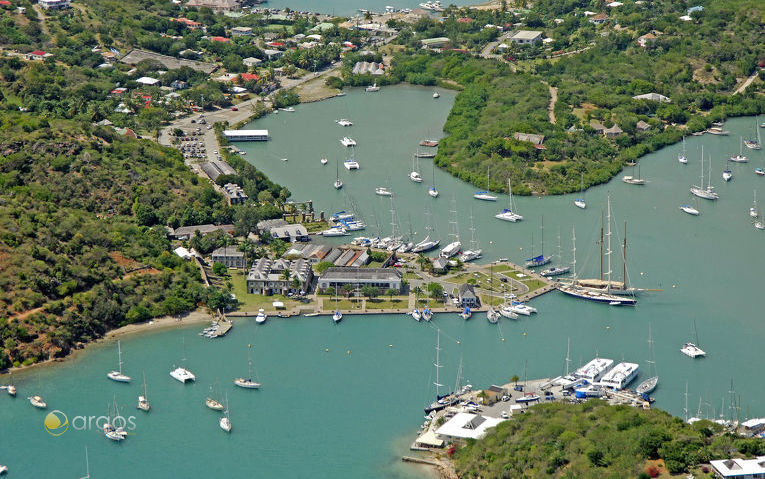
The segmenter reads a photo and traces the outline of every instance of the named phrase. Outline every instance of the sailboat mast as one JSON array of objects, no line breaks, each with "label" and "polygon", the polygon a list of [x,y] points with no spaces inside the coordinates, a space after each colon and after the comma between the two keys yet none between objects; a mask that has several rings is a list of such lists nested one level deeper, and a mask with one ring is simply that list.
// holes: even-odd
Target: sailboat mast
[{"label": "sailboat mast", "polygon": [[600,250],[600,281],[604,280],[603,279],[603,254],[604,232],[604,214],[601,209],[601,221],[600,240],[599,244]]},{"label": "sailboat mast", "polygon": [[392,194],[391,194],[390,198],[391,210],[390,208],[391,218],[391,222],[392,230],[391,237],[395,239],[396,237],[397,231],[396,216],[394,202],[394,198]]},{"label": "sailboat mast", "polygon": [[122,373],[122,368],[121,349],[121,343],[118,339],[118,353],[119,371],[121,375]]},{"label": "sailboat mast", "polygon": [[572,226],[572,247],[573,259],[572,263],[573,275],[573,280],[575,283],[577,278],[576,263],[576,243],[575,230],[575,226]]},{"label": "sailboat mast", "polygon": [[704,154],[703,148],[703,144],[701,147],[701,179],[700,188],[703,188],[704,186],[704,177],[703,158],[703,152]]},{"label": "sailboat mast", "polygon": [[540,254],[543,260],[544,258],[544,218],[545,217],[541,216],[541,227],[540,225],[541,231],[541,249]]},{"label": "sailboat mast", "polygon": [[649,337],[648,341],[649,345],[649,359],[646,361],[649,365],[649,370],[648,372],[650,378],[651,376],[651,367],[655,368],[654,369],[654,375],[656,374],[655,367],[655,363],[653,349],[652,328],[649,322]]},{"label": "sailboat mast", "polygon": [[567,353],[565,361],[566,365],[565,373],[565,377],[569,375],[570,358],[570,336],[567,341]]},{"label": "sailboat mast", "polygon": [[623,250],[623,282],[622,286],[625,291],[627,287],[626,282],[626,259],[627,237],[627,224],[625,220],[624,227]]},{"label": "sailboat mast", "polygon": [[439,379],[440,368],[443,367],[439,364],[440,356],[440,329],[437,329],[437,334],[436,357],[436,361],[434,365],[436,369],[436,380],[434,384],[436,387],[436,398],[438,399],[441,385]]},{"label": "sailboat mast", "polygon": [[606,231],[607,249],[606,247],[607,265],[606,277],[607,283],[607,292],[610,293],[611,285],[611,219],[610,198],[609,194],[607,201],[607,222]]}]

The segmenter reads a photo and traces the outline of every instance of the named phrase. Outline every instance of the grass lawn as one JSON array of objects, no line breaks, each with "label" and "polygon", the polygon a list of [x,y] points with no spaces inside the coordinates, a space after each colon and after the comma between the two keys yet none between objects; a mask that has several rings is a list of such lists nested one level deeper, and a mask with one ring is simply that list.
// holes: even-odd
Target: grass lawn
[{"label": "grass lawn", "polygon": [[489,305],[496,306],[500,305],[504,303],[504,299],[501,297],[486,295],[481,295],[480,297],[482,306],[483,305]]},{"label": "grass lawn", "polygon": [[493,268],[494,272],[497,273],[502,273],[511,271],[515,271],[514,270],[511,266],[507,265],[498,265]]},{"label": "grass lawn", "polygon": [[403,277],[408,280],[415,279],[421,279],[420,276],[415,273],[411,272],[406,272]]},{"label": "grass lawn", "polygon": [[335,308],[345,310],[360,309],[362,304],[362,299],[339,299],[336,307],[334,299],[324,299],[324,310],[334,310]]},{"label": "grass lawn", "polygon": [[528,286],[530,292],[545,286],[545,283],[540,280],[536,279],[529,279],[531,280],[522,281],[524,284]]},{"label": "grass lawn", "polygon": [[265,295],[248,294],[246,291],[246,277],[244,271],[228,270],[231,275],[232,292],[236,297],[239,303],[238,311],[256,312],[260,307],[266,310],[274,310],[272,303],[275,301],[282,301],[285,305],[286,309],[291,309],[299,305],[303,307],[310,307],[309,303],[303,304],[281,295],[263,296]]},{"label": "grass lawn", "polygon": [[367,300],[367,310],[378,309],[406,309],[408,306],[408,298],[393,298],[392,300],[385,298],[378,298],[371,300]]}]

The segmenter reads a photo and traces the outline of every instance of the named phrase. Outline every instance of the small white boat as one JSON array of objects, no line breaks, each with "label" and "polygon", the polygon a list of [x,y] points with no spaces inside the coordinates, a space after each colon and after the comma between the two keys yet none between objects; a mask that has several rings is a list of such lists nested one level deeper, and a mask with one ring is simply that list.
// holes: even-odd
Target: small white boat
[{"label": "small white boat", "polygon": [[696,208],[692,206],[687,204],[682,204],[679,208],[686,213],[692,215],[698,216],[701,213]]},{"label": "small white boat", "polygon": [[326,157],[322,157],[320,161],[322,165],[326,165],[328,163],[328,159]]},{"label": "small white boat", "polygon": [[349,137],[343,137],[340,141],[343,146],[347,147],[356,146],[357,144],[355,140]]},{"label": "small white boat", "polygon": [[339,189],[343,187],[343,182],[338,177],[334,183],[333,185],[335,189]]},{"label": "small white boat", "polygon": [[429,322],[430,321],[431,321],[433,314],[431,310],[427,307],[423,310],[422,315],[422,319]]},{"label": "small white boat", "polygon": [[511,319],[518,319],[519,315],[510,309],[508,305],[504,306],[499,309],[499,313],[504,317]]},{"label": "small white boat", "polygon": [[392,196],[392,192],[387,188],[383,187],[377,187],[375,190],[376,195],[383,196],[388,196],[386,197]]},{"label": "small white boat", "polygon": [[207,399],[206,397],[205,405],[209,408],[213,410],[220,411],[224,410],[224,405],[220,402],[212,398],[208,397]]},{"label": "small white boat", "polygon": [[410,314],[412,317],[414,319],[419,322],[422,318],[420,311],[416,308],[414,310],[410,312]]},{"label": "small white boat", "polygon": [[765,176],[765,169],[764,169],[760,167],[756,167],[754,171],[756,175],[763,176]]},{"label": "small white boat", "polygon": [[181,367],[177,367],[170,372],[171,377],[175,379],[184,384],[189,381],[195,381],[196,379],[195,375],[188,370]]},{"label": "small white boat", "polygon": [[267,321],[267,316],[263,308],[260,308],[256,317],[255,320],[257,324],[262,324]]},{"label": "small white boat", "polygon": [[740,155],[736,155],[729,158],[729,161],[737,163],[744,163],[748,162],[748,158],[746,156],[739,154]]},{"label": "small white boat", "polygon": [[436,99],[440,97],[440,94],[438,92],[434,92],[433,94],[433,98]]},{"label": "small white boat", "polygon": [[15,385],[11,384],[6,387],[7,394],[14,397],[16,396],[17,392]]},{"label": "small white boat", "polygon": [[575,206],[579,208],[584,209],[586,208],[586,204],[585,200],[581,198],[577,198],[574,202]]},{"label": "small white boat", "polygon": [[232,426],[230,419],[229,412],[228,400],[226,394],[226,408],[224,412],[224,416],[219,420],[219,424],[220,428],[227,432],[231,432]]},{"label": "small white boat", "polygon": [[495,310],[492,306],[489,306],[487,313],[487,318],[490,323],[495,324],[497,323],[500,317],[501,316],[499,312]]},{"label": "small white boat", "polygon": [[138,396],[137,408],[146,412],[150,412],[150,404],[147,397],[147,391],[145,377],[145,373],[143,376],[144,394]]},{"label": "small white boat", "polygon": [[437,198],[439,195],[439,193],[437,189],[433,186],[428,189],[428,195],[434,198]]},{"label": "small white boat", "polygon": [[409,175],[410,180],[417,183],[422,183],[423,180],[420,174],[416,171],[412,171]]},{"label": "small white boat", "polygon": [[472,316],[472,313],[469,307],[465,307],[463,311],[464,312],[459,313],[459,315],[462,319],[467,320]]},{"label": "small white boat", "polygon": [[42,398],[41,396],[37,395],[35,396],[31,396],[27,398],[32,406],[36,407],[37,408],[43,409],[47,408],[47,404],[46,403]]},{"label": "small white boat", "polygon": [[333,315],[332,318],[334,322],[335,323],[339,323],[342,319],[343,315],[342,314],[339,310],[336,310]]},{"label": "small white boat", "polygon": [[348,234],[345,228],[336,226],[328,229],[321,232],[322,236],[327,237],[335,237],[344,236],[348,235]]},{"label": "small white boat", "polygon": [[497,197],[493,195],[486,191],[480,191],[475,193],[473,196],[476,199],[486,201],[497,201]]},{"label": "small white boat", "polygon": [[365,88],[365,92],[378,92],[380,89],[380,87],[376,85],[376,81],[372,86],[368,86]]},{"label": "small white boat", "polygon": [[4,465],[0,465],[0,474],[4,474],[8,472],[8,467]]},{"label": "small white boat", "polygon": [[282,163],[283,162],[287,162],[289,160],[286,158],[281,158]]},{"label": "small white boat", "polygon": [[113,381],[127,383],[131,381],[130,377],[122,373],[121,344],[118,340],[118,360],[119,370],[109,372],[106,376]]},{"label": "small white boat", "polygon": [[353,124],[350,120],[346,119],[342,118],[344,119],[336,120],[336,122],[337,124],[344,127],[348,127],[353,125]]},{"label": "small white boat", "polygon": [[296,111],[295,108],[291,107],[286,107],[288,108],[279,108],[280,111],[289,112],[294,112]]},{"label": "small white boat", "polygon": [[678,161],[682,164],[687,164],[688,160],[686,154],[685,137],[683,136],[682,140],[683,144],[683,148],[682,153],[678,155]]}]

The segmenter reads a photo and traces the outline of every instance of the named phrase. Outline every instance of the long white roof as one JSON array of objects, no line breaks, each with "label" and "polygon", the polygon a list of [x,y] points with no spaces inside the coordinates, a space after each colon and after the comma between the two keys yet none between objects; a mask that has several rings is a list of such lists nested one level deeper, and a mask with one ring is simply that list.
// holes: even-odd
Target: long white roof
[{"label": "long white roof", "polygon": [[252,136],[269,136],[269,130],[225,130],[223,134],[227,137],[234,137],[241,136],[239,137]]},{"label": "long white roof", "polygon": [[575,371],[575,376],[585,378],[590,378],[597,377],[612,366],[614,362],[613,360],[605,358],[595,358],[588,363]]},{"label": "long white roof", "polygon": [[494,427],[506,419],[487,417],[469,413],[458,413],[436,431],[436,436],[446,436],[450,437],[480,439],[486,434],[487,429]]}]

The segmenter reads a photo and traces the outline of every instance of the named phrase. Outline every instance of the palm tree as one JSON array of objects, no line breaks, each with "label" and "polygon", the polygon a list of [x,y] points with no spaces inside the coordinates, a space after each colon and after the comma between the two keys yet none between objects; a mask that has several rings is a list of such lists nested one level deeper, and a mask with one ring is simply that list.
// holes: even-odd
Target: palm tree
[{"label": "palm tree", "polygon": [[520,379],[518,375],[513,375],[510,379],[511,383],[512,381],[516,387],[519,380]]},{"label": "palm tree", "polygon": [[429,259],[425,254],[421,253],[420,253],[417,258],[417,263],[421,268],[424,272],[426,268],[426,266],[430,264],[430,260]]}]

